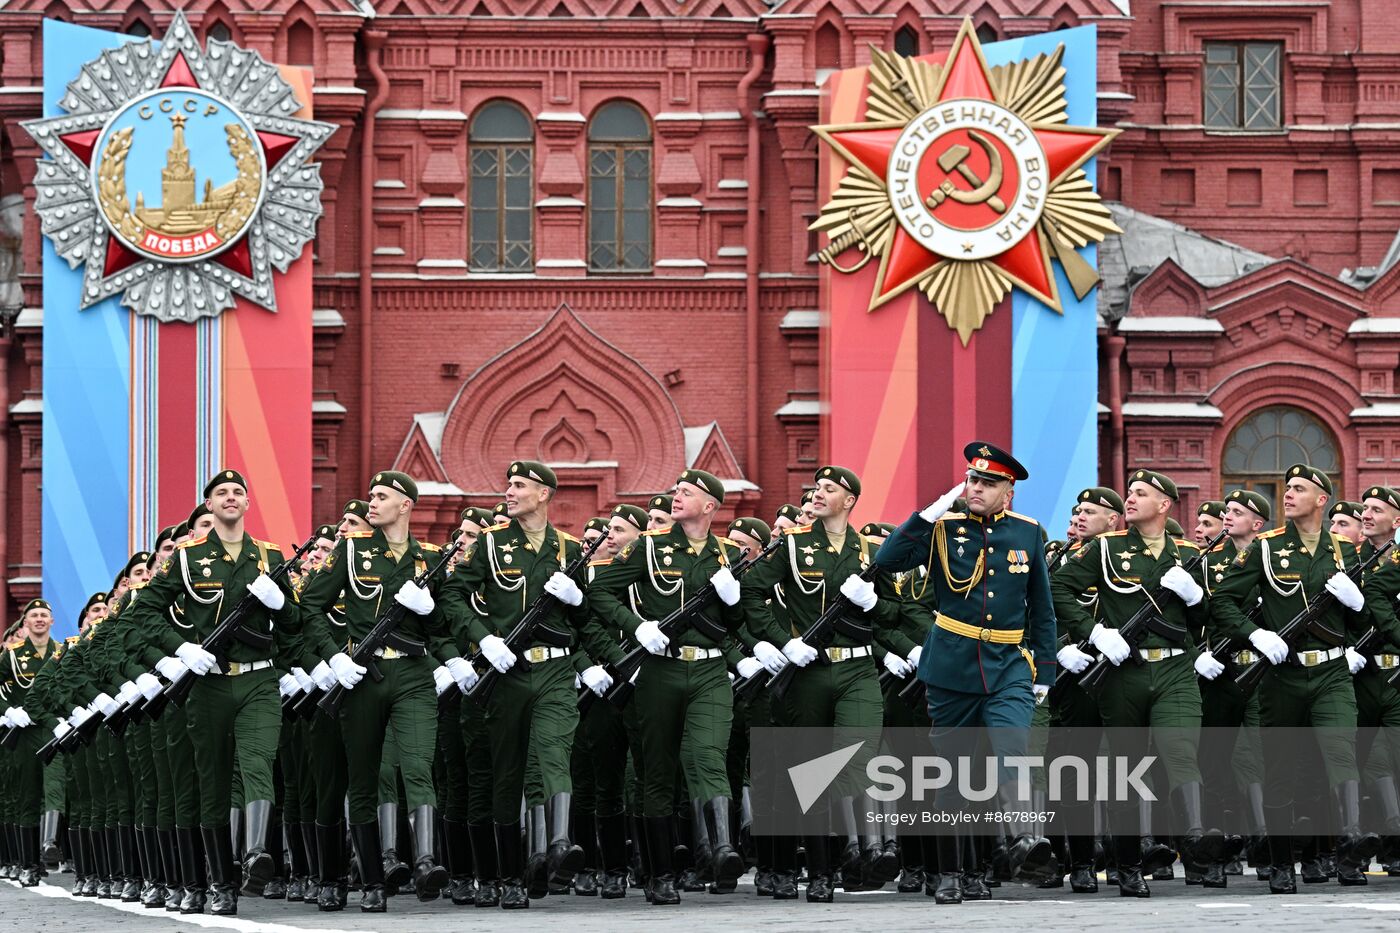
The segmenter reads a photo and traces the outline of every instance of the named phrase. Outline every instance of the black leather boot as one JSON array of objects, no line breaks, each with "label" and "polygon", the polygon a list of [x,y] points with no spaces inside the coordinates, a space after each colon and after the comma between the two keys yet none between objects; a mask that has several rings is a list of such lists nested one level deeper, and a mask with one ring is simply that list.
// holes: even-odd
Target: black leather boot
[{"label": "black leather boot", "polygon": [[312,822],[304,822],[298,825],[306,858],[307,876],[302,898],[302,903],[318,905],[322,874],[320,866],[320,855],[316,832],[316,824]]},{"label": "black leather boot", "polygon": [[338,822],[330,826],[314,823],[315,841],[319,871],[318,880],[319,884],[316,903],[319,910],[330,912],[344,910],[348,900],[348,875],[345,850],[345,825]]},{"label": "black leather boot", "polygon": [[464,906],[473,904],[475,899],[475,885],[472,873],[472,853],[466,823],[443,818],[442,822],[443,830],[443,846],[449,874],[448,895],[454,906]]},{"label": "black leather boot", "polygon": [[716,884],[728,884],[736,880],[745,873],[746,867],[730,836],[731,823],[730,819],[731,801],[728,797],[716,796],[704,804],[704,818],[711,844],[711,855],[712,875]]},{"label": "black leather boot", "polygon": [[178,911],[180,902],[184,894],[178,847],[174,828],[166,829],[158,828],[156,832],[158,841],[158,848],[165,885],[164,906],[167,911]]},{"label": "black leather boot", "polygon": [[[1030,819],[1017,819],[1010,823],[1011,837],[1005,846],[1003,858],[1005,863],[997,865],[997,876],[1006,880],[1017,879],[1039,880],[1045,873],[1053,856],[1053,850],[1049,840],[1042,835],[1038,823]],[[1027,803],[1017,799],[1016,782],[1007,782],[998,787],[998,799],[1004,812],[1014,814],[1027,809]]]},{"label": "black leather boot", "polygon": [[290,866],[288,882],[284,893],[287,901],[304,902],[307,888],[312,883],[313,873],[310,867],[306,842],[303,833],[304,823],[284,823],[284,846]]},{"label": "black leather boot", "polygon": [[264,899],[279,900],[287,900],[287,867],[286,836],[279,809],[274,809],[266,833],[266,851],[272,860],[273,875],[266,884],[262,895]]},{"label": "black leather boot", "polygon": [[277,870],[272,857],[267,850],[268,831],[273,807],[272,800],[248,801],[243,810],[245,853],[242,864],[242,893],[250,896],[261,897],[269,880],[273,878]]},{"label": "black leather boot", "polygon": [[774,900],[795,900],[798,896],[796,859],[797,843],[796,837],[786,836],[772,837],[770,852],[772,871],[772,896]]},{"label": "black leather boot", "polygon": [[378,821],[378,847],[381,854],[381,868],[384,878],[385,896],[391,896],[397,893],[399,887],[407,883],[412,876],[412,871],[399,852],[399,809],[397,803],[381,803],[377,809]]},{"label": "black leather boot", "polygon": [[1381,813],[1384,830],[1379,858],[1388,867],[1400,857],[1400,799],[1397,795],[1397,787],[1393,776],[1386,775],[1372,782],[1373,796]]},{"label": "black leather boot", "polygon": [[964,900],[962,885],[963,870],[962,863],[962,848],[959,837],[951,833],[944,835],[939,835],[936,839],[938,870],[936,883],[931,891],[926,882],[925,893],[934,897],[937,904],[960,904]]},{"label": "black leather boot", "polygon": [[40,826],[19,826],[18,831],[20,843],[18,883],[23,887],[34,887],[38,885],[41,875],[41,863]]},{"label": "black leather boot", "polygon": [[144,875],[149,884],[142,897],[142,906],[151,909],[164,908],[167,896],[167,885],[171,876],[167,872],[162,860],[160,831],[154,826],[147,826],[138,830],[138,840],[141,844],[144,855],[145,868]]},{"label": "black leather boot", "polygon": [[1268,883],[1270,894],[1297,894],[1297,887],[1294,872],[1293,838],[1283,829],[1292,825],[1291,804],[1284,807],[1271,807],[1266,809],[1268,849],[1270,862]]},{"label": "black leather boot", "polygon": [[1221,861],[1224,855],[1224,843],[1223,834],[1219,828],[1205,828],[1203,824],[1202,789],[1200,782],[1188,782],[1181,785],[1173,792],[1175,814],[1185,823],[1186,831],[1181,841],[1181,855],[1186,868],[1201,871],[1209,864]]},{"label": "black leather boot", "polygon": [[206,867],[202,838],[197,829],[177,826],[175,830],[181,874],[184,892],[178,906],[179,912],[183,914],[202,914],[205,908],[207,884]]},{"label": "black leather boot", "polygon": [[1089,836],[1071,836],[1068,840],[1068,852],[1070,868],[1070,888],[1073,893],[1097,893],[1098,889],[1097,875],[1094,864],[1094,856],[1095,840]]},{"label": "black leather boot", "polygon": [[125,903],[136,903],[141,899],[142,875],[137,840],[134,827],[122,824],[117,827],[116,836],[119,853],[119,860],[115,883],[120,883],[120,898]]},{"label": "black leather boot", "polygon": [[[380,819],[375,822],[350,825],[350,834],[361,877],[361,891],[360,912],[385,912],[387,908],[386,877],[384,872],[385,856],[380,846],[383,837],[386,814],[382,805],[379,812]],[[393,839],[397,836],[396,812],[388,822],[393,828]]]},{"label": "black leather boot", "polygon": [[583,866],[575,876],[573,885],[575,896],[598,896],[600,884],[600,866],[596,816],[593,812],[575,810],[572,815],[574,839],[583,852]]},{"label": "black leather boot", "polygon": [[647,839],[647,850],[650,858],[649,875],[648,901],[656,906],[680,904],[680,895],[676,888],[672,860],[674,852],[671,840],[671,816],[643,817]]},{"label": "black leather boot", "polygon": [[494,825],[496,845],[500,863],[501,893],[499,902],[502,909],[525,909],[529,907],[529,894],[523,880],[524,862],[521,825],[516,823]]},{"label": "black leather boot", "polygon": [[467,831],[471,847],[476,883],[473,905],[479,908],[493,908],[500,905],[500,873],[495,831],[491,823],[468,823]]},{"label": "black leather boot", "polygon": [[1132,835],[1121,835],[1113,837],[1118,866],[1118,882],[1120,896],[1126,897],[1145,898],[1150,897],[1150,890],[1143,876],[1142,851],[1140,839]]},{"label": "black leather boot", "polygon": [[201,828],[201,835],[211,871],[209,890],[209,908],[212,916],[235,916],[237,912],[241,872],[233,851],[232,832],[227,825]]},{"label": "black leather boot", "polygon": [[415,807],[409,817],[414,838],[414,871],[413,876],[415,893],[419,901],[428,902],[439,898],[449,879],[447,869],[436,862],[434,851],[435,808],[429,805]]},{"label": "black leather boot", "polygon": [[[1339,865],[1345,865],[1361,870],[1368,866],[1371,860],[1381,850],[1381,838],[1375,833],[1361,831],[1359,824],[1360,820],[1359,781],[1349,780],[1332,787],[1333,801],[1339,812],[1340,830],[1336,849]],[[1360,876],[1363,880],[1346,882],[1352,884],[1364,884],[1364,875],[1360,875],[1358,870],[1352,877]]]},{"label": "black leather boot", "polygon": [[805,898],[810,903],[832,903],[834,899],[834,884],[827,845],[826,834],[804,836],[808,876]]},{"label": "black leather boot", "polygon": [[621,812],[612,815],[596,817],[599,858],[603,873],[599,893],[602,899],[615,899],[625,897],[627,889],[626,813]]},{"label": "black leather boot", "polygon": [[67,831],[67,847],[69,859],[73,866],[74,874],[73,887],[70,892],[72,896],[80,896],[78,892],[82,888],[87,870],[86,862],[80,830],[70,825]]},{"label": "black leather boot", "polygon": [[525,837],[526,846],[523,879],[529,898],[538,899],[547,896],[549,889],[548,854],[549,833],[545,806],[539,805],[526,809]]},{"label": "black leather boot", "polygon": [[584,853],[582,848],[570,840],[570,817],[572,793],[560,792],[553,795],[548,801],[548,815],[549,841],[546,854],[546,868],[549,884],[567,887],[573,880],[575,875],[584,868]]}]

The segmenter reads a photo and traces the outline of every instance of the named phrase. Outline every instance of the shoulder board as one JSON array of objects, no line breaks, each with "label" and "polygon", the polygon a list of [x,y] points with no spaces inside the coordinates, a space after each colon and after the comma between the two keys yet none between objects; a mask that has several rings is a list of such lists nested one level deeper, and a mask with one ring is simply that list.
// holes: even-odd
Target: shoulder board
[{"label": "shoulder board", "polygon": [[24,644],[25,640],[24,638],[19,638],[5,644],[4,647],[7,650],[13,650],[18,648]]},{"label": "shoulder board", "polygon": [[369,531],[360,531],[350,532],[345,535],[346,539],[353,538],[358,539],[371,537],[375,533],[371,530]]},{"label": "shoulder board", "polygon": [[716,536],[718,542],[736,548],[741,547],[738,543],[728,537],[722,536]]},{"label": "shoulder board", "polygon": [[641,531],[641,536],[650,536],[665,535],[670,533],[670,527],[666,528]]},{"label": "shoulder board", "polygon": [[128,592],[133,592],[146,587],[148,583],[144,581],[136,583],[130,584]]},{"label": "shoulder board", "polygon": [[593,567],[598,567],[610,565],[612,562],[612,558],[603,558],[590,561],[588,566]]},{"label": "shoulder board", "polygon": [[1173,542],[1179,547],[1188,547],[1195,550],[1200,550],[1200,546],[1193,541],[1177,538],[1172,538]]},{"label": "shoulder board", "polygon": [[870,547],[878,547],[881,542],[873,536],[860,535],[861,539]]},{"label": "shoulder board", "polygon": [[488,533],[501,531],[509,527],[509,522],[507,521],[485,528],[483,532]]},{"label": "shoulder board", "polygon": [[1284,534],[1287,529],[1285,526],[1267,531],[1263,532],[1256,536],[1256,538],[1272,538]]},{"label": "shoulder board", "polygon": [[435,544],[425,542],[421,542],[420,546],[424,551],[433,552],[441,552],[441,547]]},{"label": "shoulder board", "polygon": [[564,531],[556,529],[556,534],[563,540],[567,542],[580,543],[580,539]]},{"label": "shoulder board", "polygon": [[1213,553],[1224,550],[1228,542],[1228,539],[1223,540],[1217,544],[1212,549],[1211,553]]},{"label": "shoulder board", "polygon": [[809,532],[813,526],[812,524],[808,524],[804,525],[794,526],[783,530],[785,534],[792,535]]},{"label": "shoulder board", "polygon": [[941,521],[945,520],[966,519],[968,513],[954,511],[945,513],[937,519]]},{"label": "shoulder board", "polygon": [[1037,525],[1040,523],[1036,519],[1026,515],[1007,510],[1004,514],[1009,517],[1013,517],[1029,523],[1033,525]]},{"label": "shoulder board", "polygon": [[254,538],[252,543],[261,548],[272,550],[281,551],[281,547],[275,543]]},{"label": "shoulder board", "polygon": [[1335,533],[1330,533],[1335,546],[1351,545],[1354,549],[1358,546],[1354,544],[1351,541],[1340,535]]},{"label": "shoulder board", "polygon": [[73,636],[69,636],[65,639],[65,643],[71,646],[76,645],[79,641],[79,636],[75,635]]},{"label": "shoulder board", "polygon": [[1126,535],[1129,532],[1125,529],[1123,530],[1116,530],[1102,533],[1096,536],[1098,538],[1104,538],[1122,536]]},{"label": "shoulder board", "polygon": [[207,535],[194,538],[192,538],[177,546],[180,548],[189,548],[199,546],[203,544],[208,540]]}]

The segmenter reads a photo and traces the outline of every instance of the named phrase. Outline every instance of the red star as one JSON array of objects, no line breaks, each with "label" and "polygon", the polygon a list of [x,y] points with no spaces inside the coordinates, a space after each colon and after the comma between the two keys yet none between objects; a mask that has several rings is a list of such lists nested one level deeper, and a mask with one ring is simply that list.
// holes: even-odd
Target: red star
[{"label": "red star", "polygon": [[[956,256],[940,256],[919,243],[896,222],[890,246],[882,258],[870,306],[874,308],[905,291],[938,264]],[[948,56],[935,99],[936,104],[951,99],[976,99],[997,103],[979,41],[969,22],[965,22]],[[904,124],[883,123],[813,127],[848,161],[862,166],[877,178],[885,182],[891,151],[904,129]],[[1049,264],[1049,250],[1040,231],[1035,229],[1007,248],[1005,252],[984,260],[997,266],[1018,285],[1054,309],[1059,309],[1056,285]],[[1112,131],[1030,123],[1032,129],[1046,156],[1051,188],[1108,143]]]}]

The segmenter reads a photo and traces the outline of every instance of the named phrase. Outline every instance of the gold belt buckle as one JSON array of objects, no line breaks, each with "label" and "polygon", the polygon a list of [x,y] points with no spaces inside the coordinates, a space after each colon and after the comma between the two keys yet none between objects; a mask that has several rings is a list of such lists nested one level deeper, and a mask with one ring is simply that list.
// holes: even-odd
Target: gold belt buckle
[{"label": "gold belt buckle", "polygon": [[681,660],[689,662],[697,659],[698,649],[694,646],[686,645],[681,647]]},{"label": "gold belt buckle", "polygon": [[830,661],[837,662],[842,662],[845,658],[845,649],[837,647],[827,648],[827,654]]},{"label": "gold belt buckle", "polygon": [[1393,668],[1400,664],[1400,655],[1390,654],[1383,654],[1381,657],[1381,662],[1380,666],[1385,669]]},{"label": "gold belt buckle", "polygon": [[228,662],[228,670],[227,672],[228,676],[238,676],[242,671],[240,662]]},{"label": "gold belt buckle", "polygon": [[1155,662],[1161,660],[1162,656],[1162,648],[1149,648],[1145,650],[1147,651],[1146,659],[1150,662]]},{"label": "gold belt buckle", "polygon": [[983,642],[990,642],[992,638],[992,630],[984,627],[980,629],[979,636],[979,640]]},{"label": "gold belt buckle", "polygon": [[387,660],[390,659],[396,659],[401,657],[401,653],[397,650],[387,646],[382,649],[382,658]]},{"label": "gold belt buckle", "polygon": [[539,663],[546,659],[547,649],[541,645],[528,649],[526,653],[527,659],[530,663]]},{"label": "gold belt buckle", "polygon": [[1302,661],[1303,665],[1308,667],[1315,666],[1319,663],[1318,651],[1305,651],[1302,655]]}]

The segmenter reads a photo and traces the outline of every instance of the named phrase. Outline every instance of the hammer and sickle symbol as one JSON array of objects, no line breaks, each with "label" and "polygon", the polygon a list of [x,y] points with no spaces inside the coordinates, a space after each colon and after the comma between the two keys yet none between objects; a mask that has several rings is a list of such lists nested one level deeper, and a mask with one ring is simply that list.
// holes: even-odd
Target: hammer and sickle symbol
[{"label": "hammer and sickle symbol", "polygon": [[984,181],[965,163],[972,151],[966,146],[958,144],[951,147],[937,158],[938,165],[946,174],[956,172],[975,187],[971,190],[965,191],[953,185],[951,178],[946,178],[926,199],[927,206],[933,210],[948,199],[965,204],[986,204],[999,214],[1005,212],[1006,204],[996,193],[1001,186],[1004,172],[1001,153],[986,136],[975,130],[969,130],[969,137],[981,147],[988,157],[990,170],[988,178]]}]

